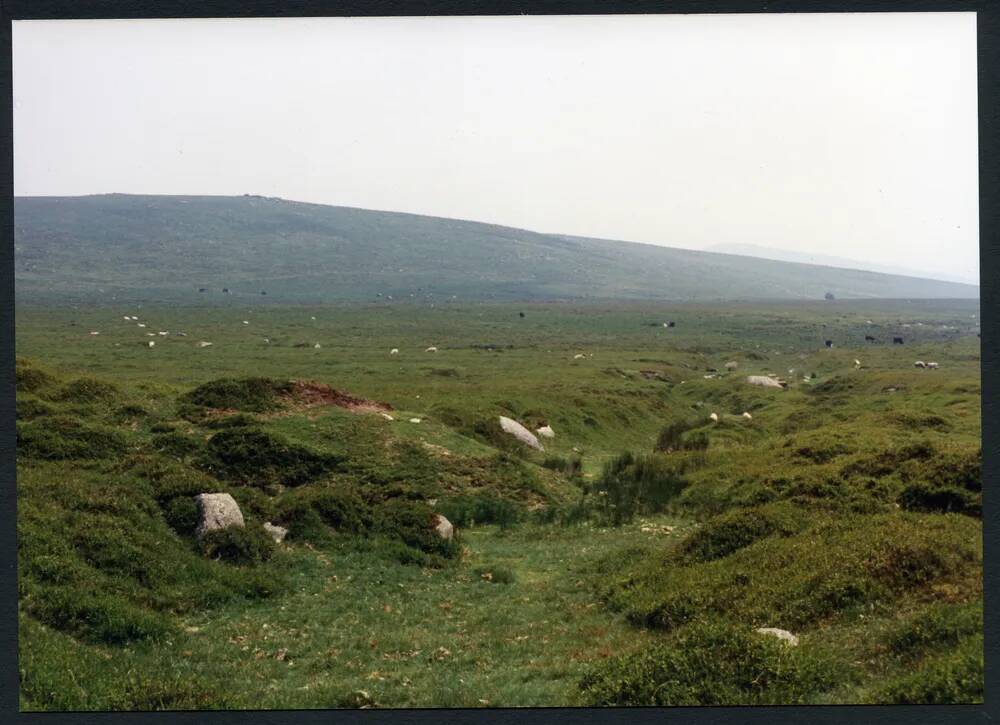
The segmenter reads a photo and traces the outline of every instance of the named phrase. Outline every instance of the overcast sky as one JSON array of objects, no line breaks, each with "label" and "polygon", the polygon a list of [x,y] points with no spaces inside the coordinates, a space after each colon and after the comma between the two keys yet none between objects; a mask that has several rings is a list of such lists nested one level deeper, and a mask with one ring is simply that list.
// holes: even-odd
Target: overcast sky
[{"label": "overcast sky", "polygon": [[854,259],[978,281],[978,199],[975,17],[972,13],[900,14],[86,21],[16,21],[13,32],[15,187],[17,195],[75,195],[107,192],[232,195],[250,193],[307,201],[480,220],[536,230],[699,248],[720,244],[751,244]]}]

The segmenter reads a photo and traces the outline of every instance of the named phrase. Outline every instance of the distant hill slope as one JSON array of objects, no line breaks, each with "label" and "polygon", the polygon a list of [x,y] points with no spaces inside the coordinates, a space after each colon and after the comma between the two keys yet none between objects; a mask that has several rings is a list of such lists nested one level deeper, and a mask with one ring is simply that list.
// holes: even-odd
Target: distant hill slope
[{"label": "distant hill slope", "polygon": [[[27,302],[165,301],[182,303],[253,297],[273,302],[365,301],[391,296],[396,300],[482,300],[621,299],[706,300],[735,299],[819,299],[829,290],[839,298],[975,298],[978,286],[616,241],[547,234],[469,221],[303,203],[263,197],[151,196],[113,194],[81,197],[23,197],[15,199],[15,272],[17,300]],[[222,298],[221,288],[228,287],[232,295]]]}]

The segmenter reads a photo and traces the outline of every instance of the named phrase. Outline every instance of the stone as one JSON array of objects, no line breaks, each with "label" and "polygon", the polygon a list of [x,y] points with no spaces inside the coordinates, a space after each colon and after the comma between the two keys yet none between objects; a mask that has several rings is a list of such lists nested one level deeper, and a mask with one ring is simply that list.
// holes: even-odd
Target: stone
[{"label": "stone", "polygon": [[288,531],[286,528],[273,524],[269,522],[265,522],[263,526],[264,530],[273,538],[276,543],[281,543],[287,535]]},{"label": "stone", "polygon": [[544,450],[537,437],[521,424],[511,419],[504,416],[499,416],[500,425],[503,431],[513,436],[523,443],[540,451]]},{"label": "stone", "polygon": [[790,646],[794,647],[798,645],[799,641],[798,637],[788,631],[783,629],[766,627],[768,628],[759,628],[755,630],[757,633],[778,638]]},{"label": "stone", "polygon": [[450,521],[440,514],[435,514],[432,524],[434,530],[440,538],[450,541],[453,537],[454,533],[454,528]]},{"label": "stone", "polygon": [[238,505],[231,495],[227,493],[204,493],[195,496],[199,514],[199,523],[196,530],[196,534],[199,538],[209,532],[226,528],[231,526],[244,527],[245,523],[242,513]]}]

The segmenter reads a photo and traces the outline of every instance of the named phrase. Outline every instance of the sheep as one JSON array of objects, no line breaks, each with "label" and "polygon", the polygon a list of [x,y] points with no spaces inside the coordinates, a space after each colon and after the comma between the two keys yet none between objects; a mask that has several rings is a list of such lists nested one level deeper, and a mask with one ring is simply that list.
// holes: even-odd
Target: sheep
[{"label": "sheep", "polygon": [[394,417],[388,413],[382,412],[381,415],[383,418],[389,421],[393,421]]},{"label": "sheep", "polygon": [[148,342],[148,347],[151,348],[155,346],[155,341],[151,340],[149,341]]},{"label": "sheep", "polygon": [[399,352],[398,348],[392,348],[389,354],[392,355],[397,355]]},{"label": "sheep", "polygon": [[131,317],[129,316],[123,316],[123,319],[127,321],[131,321]]},{"label": "sheep", "polygon": [[244,320],[242,322],[243,325],[248,325],[250,321]]},{"label": "sheep", "polygon": [[167,331],[159,331],[157,334],[160,336],[166,336],[170,333]]},{"label": "sheep", "polygon": [[855,358],[854,363],[855,369],[859,369],[861,368],[861,364],[860,360],[856,359]]},{"label": "sheep", "polygon": [[98,335],[101,333],[98,331],[92,331],[88,334],[93,335]]},{"label": "sheep", "polygon": [[742,417],[747,420],[752,420],[752,415],[748,412],[743,412]]},{"label": "sheep", "polygon": [[313,345],[314,349],[321,349],[321,344],[319,343],[317,343]]},{"label": "sheep", "polygon": [[425,352],[432,352],[436,353],[438,350],[438,348],[434,346],[429,346],[431,347],[426,348]]},{"label": "sheep", "polygon": [[204,348],[212,345],[213,343],[212,342],[204,341],[200,341],[197,346],[200,348]]},{"label": "sheep", "polygon": [[937,362],[927,362],[925,366],[929,369],[938,369],[939,366]]},{"label": "sheep", "polygon": [[575,360],[582,359],[586,356],[582,354],[576,354],[573,359]]},{"label": "sheep", "polygon": [[714,423],[718,423],[719,421],[719,417],[717,413],[713,412],[714,413],[711,413],[709,417]]},{"label": "sheep", "polygon": [[136,325],[140,328],[144,328],[147,326],[143,323],[138,323],[138,325]]},{"label": "sheep", "polygon": [[730,361],[725,364],[725,369],[730,371],[733,370],[737,369],[738,365],[739,364],[735,361]]},{"label": "sheep", "polygon": [[920,360],[918,360],[914,362],[914,367],[921,368],[925,368],[926,366],[925,362]]},{"label": "sheep", "polygon": [[421,419],[419,418],[412,418],[408,420],[410,421],[409,422],[417,424],[421,423]]},{"label": "sheep", "polygon": [[832,340],[825,340],[825,344],[826,348],[833,348],[834,344]]}]

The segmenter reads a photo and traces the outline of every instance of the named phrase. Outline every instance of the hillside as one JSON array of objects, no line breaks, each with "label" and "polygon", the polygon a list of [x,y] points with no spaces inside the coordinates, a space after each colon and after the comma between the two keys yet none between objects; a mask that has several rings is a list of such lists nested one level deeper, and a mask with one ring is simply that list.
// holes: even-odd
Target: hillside
[{"label": "hillside", "polygon": [[264,197],[146,196],[113,194],[81,197],[23,197],[15,199],[15,277],[19,302],[163,301],[177,303],[254,298],[274,302],[371,301],[381,299],[433,301],[462,300],[644,299],[648,300],[819,299],[829,290],[839,298],[977,298],[976,286],[884,274],[606,240],[548,234],[468,221],[302,203]]}]

